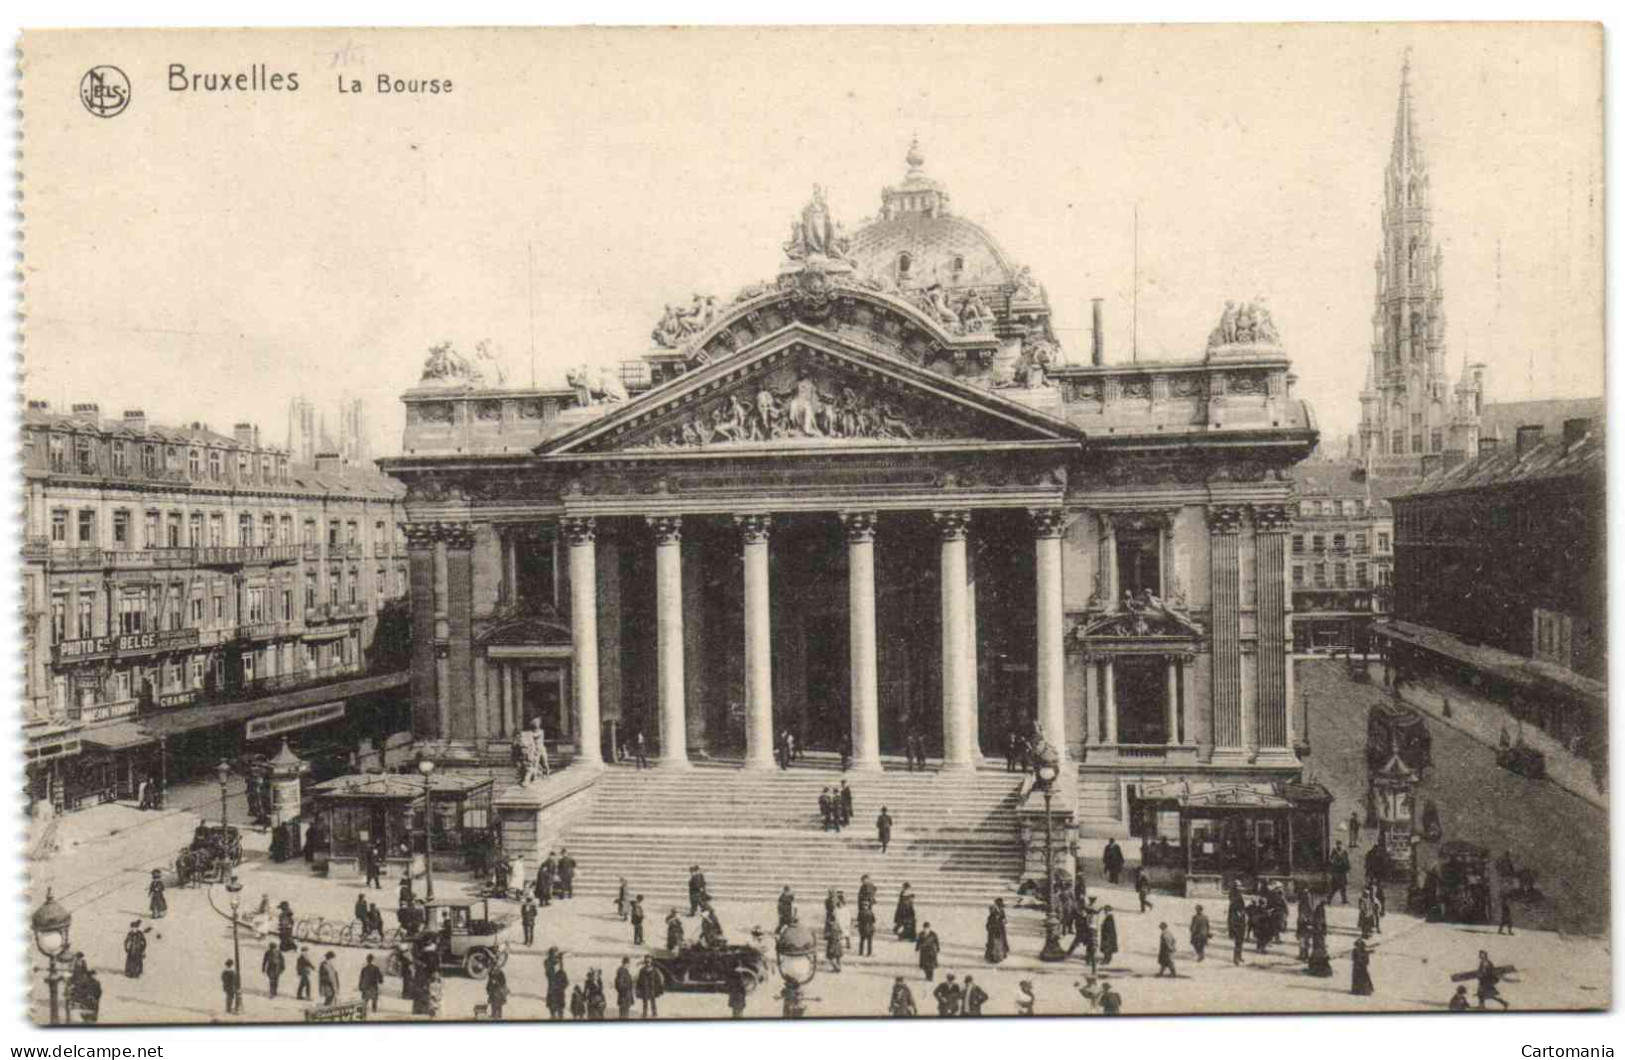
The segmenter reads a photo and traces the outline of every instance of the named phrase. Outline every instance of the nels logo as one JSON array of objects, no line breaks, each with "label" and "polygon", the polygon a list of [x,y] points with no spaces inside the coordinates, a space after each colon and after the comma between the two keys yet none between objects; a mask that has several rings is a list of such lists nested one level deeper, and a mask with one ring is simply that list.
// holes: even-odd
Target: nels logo
[{"label": "nels logo", "polygon": [[131,88],[129,80],[122,70],[112,65],[99,65],[90,69],[81,80],[79,90],[81,102],[92,115],[102,118],[111,118],[123,112],[129,104],[131,97]]}]

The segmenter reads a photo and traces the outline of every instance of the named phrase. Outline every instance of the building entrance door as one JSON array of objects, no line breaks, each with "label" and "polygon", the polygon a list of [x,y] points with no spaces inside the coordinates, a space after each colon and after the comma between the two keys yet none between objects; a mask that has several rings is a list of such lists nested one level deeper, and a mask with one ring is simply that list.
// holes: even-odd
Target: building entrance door
[{"label": "building entrance door", "polygon": [[846,614],[823,611],[809,616],[806,621],[807,681],[806,695],[807,739],[809,748],[831,751],[840,748],[842,737],[850,732],[850,689],[849,620]]},{"label": "building entrance door", "polygon": [[1161,656],[1131,657],[1118,656],[1114,662],[1115,696],[1118,713],[1118,742],[1122,744],[1143,745],[1161,745],[1169,742],[1167,722],[1167,663]]},{"label": "building entrance door", "polygon": [[569,669],[567,664],[527,666],[523,671],[522,688],[522,728],[529,729],[533,718],[540,717],[546,738],[551,741],[569,738]]}]

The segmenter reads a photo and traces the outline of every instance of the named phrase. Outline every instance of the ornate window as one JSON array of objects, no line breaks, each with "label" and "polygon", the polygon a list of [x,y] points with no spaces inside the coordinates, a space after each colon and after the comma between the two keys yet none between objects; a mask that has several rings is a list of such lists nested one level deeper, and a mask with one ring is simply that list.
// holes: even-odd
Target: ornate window
[{"label": "ornate window", "polygon": [[1131,593],[1137,597],[1147,592],[1157,596],[1163,596],[1161,564],[1161,532],[1160,528],[1138,529],[1119,528],[1115,535],[1118,582],[1119,593]]},{"label": "ornate window", "polygon": [[912,264],[912,260],[911,255],[906,252],[901,252],[897,259],[896,273],[898,281],[902,281],[909,276]]}]

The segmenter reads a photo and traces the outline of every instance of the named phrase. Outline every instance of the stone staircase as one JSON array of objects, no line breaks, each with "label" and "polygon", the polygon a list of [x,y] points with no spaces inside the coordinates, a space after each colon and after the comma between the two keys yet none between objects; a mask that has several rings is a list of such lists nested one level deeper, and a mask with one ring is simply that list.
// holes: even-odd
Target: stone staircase
[{"label": "stone staircase", "polygon": [[[854,825],[840,833],[822,831],[817,800],[823,786],[837,786],[843,776],[835,763],[807,762],[786,771],[747,772],[736,766],[703,763],[679,773],[611,766],[595,785],[592,808],[567,827],[560,840],[578,861],[577,895],[613,898],[622,875],[653,909],[680,903],[686,912],[689,866],[699,864],[717,901],[771,903],[787,883],[804,903],[837,886],[854,902],[860,876],[868,872],[883,895],[894,895],[902,882],[910,881],[922,905],[985,905],[992,897],[1012,893],[1022,865],[1015,800],[1020,776],[988,768],[963,773],[909,772],[889,767],[879,774],[844,774],[855,794]],[[889,853],[880,853],[874,822],[883,804],[896,821]]]}]

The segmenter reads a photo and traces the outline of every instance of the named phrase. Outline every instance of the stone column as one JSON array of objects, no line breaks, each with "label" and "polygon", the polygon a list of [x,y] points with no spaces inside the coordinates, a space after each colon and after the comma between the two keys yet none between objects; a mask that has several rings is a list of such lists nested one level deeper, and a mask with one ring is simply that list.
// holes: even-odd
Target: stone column
[{"label": "stone column", "polygon": [[1282,749],[1291,747],[1291,704],[1289,699],[1287,606],[1289,587],[1287,573],[1287,541],[1291,526],[1291,517],[1285,505],[1258,505],[1253,510],[1255,533],[1258,679],[1256,693],[1257,747]]},{"label": "stone column", "polygon": [[851,730],[854,770],[877,771],[881,769],[878,710],[878,672],[876,622],[874,548],[878,517],[875,511],[840,512],[848,549],[849,587],[849,623]]},{"label": "stone column", "polygon": [[1210,535],[1212,700],[1213,738],[1215,748],[1236,751],[1244,747],[1245,736],[1241,697],[1241,677],[1239,551],[1238,538],[1243,519],[1242,509],[1236,506],[1212,506],[1208,512],[1208,528]]},{"label": "stone column", "polygon": [[1117,708],[1115,698],[1115,688],[1114,659],[1108,657],[1103,665],[1105,716],[1106,723],[1105,744],[1116,745],[1118,741],[1117,716]]},{"label": "stone column", "polygon": [[1065,727],[1065,672],[1063,582],[1061,545],[1067,521],[1066,510],[1059,508],[1030,510],[1035,540],[1037,666],[1036,681],[1038,728],[1048,742],[1067,757],[1067,743]]},{"label": "stone column", "polygon": [[1193,672],[1196,660],[1196,655],[1187,653],[1181,656],[1179,673],[1181,697],[1181,714],[1185,729],[1181,742],[1191,746],[1198,742],[1192,728],[1194,720],[1189,714],[1194,703],[1193,694]]},{"label": "stone column", "polygon": [[690,765],[686,747],[686,736],[681,549],[681,516],[647,516],[656,544],[656,593],[658,694],[661,732],[660,766],[668,768],[685,768]]},{"label": "stone column", "polygon": [[977,571],[980,546],[978,539],[971,537],[967,541],[966,611],[968,656],[966,673],[967,685],[967,697],[970,714],[970,730],[980,757],[979,647],[977,616]]},{"label": "stone column", "polygon": [[1166,722],[1167,732],[1165,743],[1169,745],[1179,744],[1178,722],[1179,710],[1179,664],[1177,656],[1169,655],[1167,659],[1167,672],[1166,683],[1167,687]]},{"label": "stone column", "polygon": [[966,610],[966,540],[971,514],[965,510],[939,510],[932,513],[941,540],[940,557],[944,769],[965,769],[974,767],[976,757],[975,734],[971,729],[968,683],[965,676],[969,659]]},{"label": "stone column", "polygon": [[[412,708],[412,728],[414,735],[432,739],[441,737],[438,703],[439,670],[437,660],[439,645],[436,632],[436,614],[439,609],[436,599],[437,581],[435,576],[438,524],[418,522],[405,524],[409,570],[412,649],[410,668],[410,693]],[[89,631],[80,631],[80,636],[89,636]]]},{"label": "stone column", "polygon": [[473,660],[473,587],[472,552],[475,536],[475,528],[466,522],[445,525],[442,530],[444,549],[445,623],[447,648],[444,663],[445,683],[441,686],[440,705],[444,722],[442,738],[468,740],[476,738],[471,691],[474,679]]},{"label": "stone column", "polygon": [[772,515],[764,513],[734,516],[734,521],[740,532],[743,558],[746,740],[745,765],[747,769],[771,770],[775,765],[773,751],[773,710],[771,648],[772,643],[769,547]]},{"label": "stone column", "polygon": [[599,689],[596,550],[596,520],[591,517],[565,517],[560,520],[560,529],[569,547],[573,670],[572,677],[577,763],[595,769],[602,767]]}]

